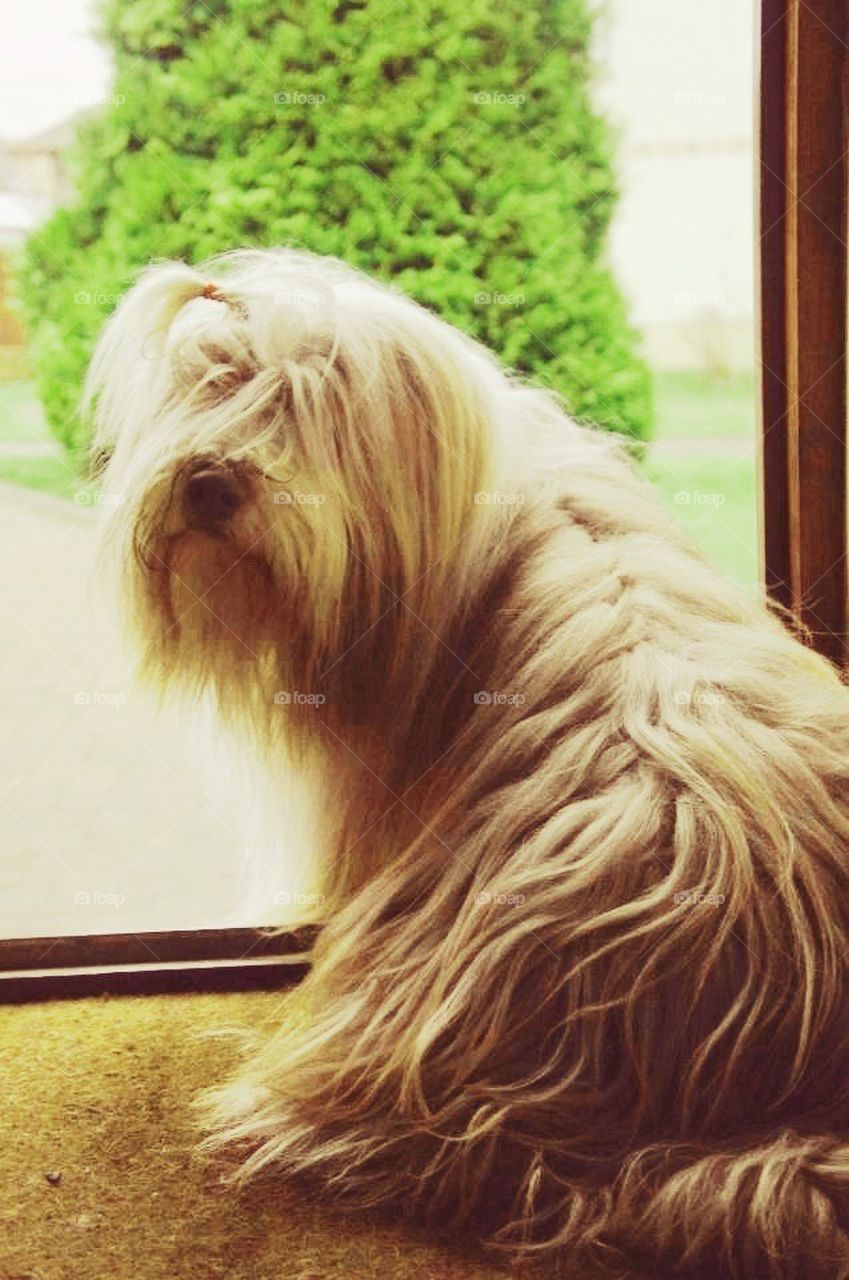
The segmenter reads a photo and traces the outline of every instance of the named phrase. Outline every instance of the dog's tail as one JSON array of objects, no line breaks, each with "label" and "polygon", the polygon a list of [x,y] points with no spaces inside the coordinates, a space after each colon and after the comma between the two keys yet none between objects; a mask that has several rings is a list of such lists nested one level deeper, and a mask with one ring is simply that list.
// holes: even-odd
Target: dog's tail
[{"label": "dog's tail", "polygon": [[[591,1275],[633,1276],[635,1264],[654,1280],[678,1277],[696,1280],[843,1280],[849,1279],[849,1144],[832,1138],[786,1131],[778,1136],[741,1149],[678,1144],[648,1146],[630,1157],[600,1207],[599,1198],[572,1191],[567,1216],[572,1226],[586,1212],[585,1238]],[[499,1241],[515,1249],[519,1223]],[[556,1216],[562,1221],[564,1205],[560,1205]]]}]

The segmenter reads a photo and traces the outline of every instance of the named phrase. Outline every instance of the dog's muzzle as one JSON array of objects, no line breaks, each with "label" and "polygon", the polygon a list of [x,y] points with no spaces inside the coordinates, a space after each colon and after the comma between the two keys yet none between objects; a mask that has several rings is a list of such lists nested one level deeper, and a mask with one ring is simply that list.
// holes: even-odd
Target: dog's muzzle
[{"label": "dog's muzzle", "polygon": [[186,520],[191,528],[208,530],[217,530],[228,523],[247,500],[248,494],[247,479],[231,467],[202,462],[189,474],[185,482],[183,503]]}]

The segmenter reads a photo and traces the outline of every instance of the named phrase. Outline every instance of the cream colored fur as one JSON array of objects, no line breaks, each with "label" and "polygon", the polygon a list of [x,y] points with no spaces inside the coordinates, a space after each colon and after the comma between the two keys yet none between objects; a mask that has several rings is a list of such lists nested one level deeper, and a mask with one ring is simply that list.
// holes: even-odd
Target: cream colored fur
[{"label": "cream colored fur", "polygon": [[[146,272],[108,324],[90,371],[101,447],[113,453],[103,484],[125,498],[113,508],[107,543],[145,672],[166,689],[211,692],[223,720],[265,761],[291,759],[307,779],[322,815],[323,931],[302,993],[309,1016],[288,1024],[207,1101],[213,1142],[243,1152],[242,1174],[306,1175],[356,1205],[402,1202],[439,1224],[458,1223],[513,1253],[538,1251],[568,1273],[732,1276],[741,1280],[825,1280],[849,1276],[849,696],[835,672],[754,600],[718,575],[670,524],[617,441],[572,424],[553,397],[508,375],[486,351],[410,301],[339,264],[288,250],[230,255],[198,269],[171,263]],[[232,477],[246,499],[229,521],[205,530],[186,524],[186,485],[200,460]],[[313,701],[274,702],[281,690]]]}]

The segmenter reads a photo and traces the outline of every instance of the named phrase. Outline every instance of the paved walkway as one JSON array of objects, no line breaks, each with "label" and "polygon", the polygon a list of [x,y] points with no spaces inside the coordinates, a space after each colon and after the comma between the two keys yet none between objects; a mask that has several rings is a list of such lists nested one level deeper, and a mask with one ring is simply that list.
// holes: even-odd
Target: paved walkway
[{"label": "paved walkway", "polygon": [[24,457],[28,458],[37,457],[62,457],[62,450],[58,444],[47,441],[15,441],[11,442],[0,442],[0,457]]},{"label": "paved walkway", "polygon": [[188,928],[243,922],[239,831],[225,805],[216,807],[206,771],[182,716],[156,713],[133,687],[129,666],[119,650],[99,596],[94,563],[96,513],[54,499],[0,484],[0,886],[0,937]]}]

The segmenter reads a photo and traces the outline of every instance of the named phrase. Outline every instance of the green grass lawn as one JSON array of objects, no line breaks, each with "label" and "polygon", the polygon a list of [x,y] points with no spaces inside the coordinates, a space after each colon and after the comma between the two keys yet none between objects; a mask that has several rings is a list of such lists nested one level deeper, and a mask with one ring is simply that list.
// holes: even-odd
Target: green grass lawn
[{"label": "green grass lawn", "polygon": [[[674,518],[718,566],[740,581],[753,585],[759,581],[756,468],[754,456],[741,456],[741,447],[756,440],[756,394],[753,374],[739,374],[720,380],[694,373],[662,373],[655,377],[656,421],[654,441],[660,447],[654,457],[650,451],[645,469]],[[714,446],[699,456],[697,440],[713,440]],[[722,440],[728,440],[728,454],[722,452]],[[674,447],[684,447],[678,457]],[[670,445],[668,454],[661,446]]]},{"label": "green grass lawn", "polygon": [[741,582],[753,586],[759,582],[759,563],[755,464],[753,458],[697,458],[649,459],[646,471],[674,518],[716,565]]},{"label": "green grass lawn", "polygon": [[[657,373],[655,381],[656,406],[655,453],[650,450],[645,469],[671,513],[718,565],[741,581],[754,584],[758,579],[755,466],[753,458],[740,456],[740,445],[755,438],[755,389],[752,375],[736,375],[721,380],[693,373]],[[3,445],[36,445],[51,440],[31,381],[0,383],[0,479],[70,498],[83,487],[83,482],[62,456],[28,456],[3,453]],[[711,440],[713,445],[700,457],[696,441]],[[724,454],[722,440],[728,440],[728,453]]]},{"label": "green grass lawn", "polygon": [[49,441],[49,435],[42,407],[35,392],[34,385],[29,381],[10,381],[4,383],[0,381],[0,443],[32,443]]},{"label": "green grass lawn", "polygon": [[54,442],[49,432],[43,410],[32,382],[28,380],[0,381],[0,480],[70,500],[86,486],[84,480],[62,452],[27,453],[26,449],[54,449]]},{"label": "green grass lawn", "polygon": [[752,373],[739,373],[720,378],[689,372],[656,372],[654,379],[656,416],[655,439],[667,441],[712,438],[740,438],[753,439],[755,430],[756,392]]},{"label": "green grass lawn", "polygon": [[3,456],[0,452],[0,480],[70,500],[87,487],[85,482],[63,456]]}]

